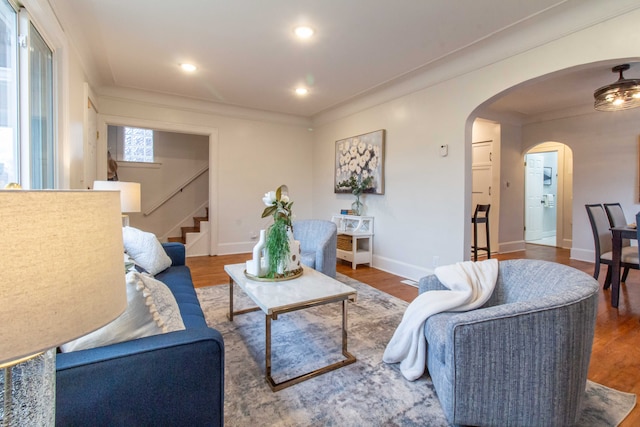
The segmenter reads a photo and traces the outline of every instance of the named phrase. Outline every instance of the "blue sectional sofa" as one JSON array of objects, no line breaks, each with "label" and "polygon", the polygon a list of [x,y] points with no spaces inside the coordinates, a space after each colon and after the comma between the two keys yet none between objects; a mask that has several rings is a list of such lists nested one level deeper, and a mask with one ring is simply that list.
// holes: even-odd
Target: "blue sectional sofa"
[{"label": "blue sectional sofa", "polygon": [[162,425],[223,426],[224,376],[224,345],[220,332],[206,326],[204,315],[196,295],[189,268],[185,264],[185,250],[183,244],[166,242],[163,246],[172,261],[172,266],[155,276],[170,288],[176,299],[186,329],[91,349],[57,354],[56,426],[111,426],[118,425],[157,426]]}]

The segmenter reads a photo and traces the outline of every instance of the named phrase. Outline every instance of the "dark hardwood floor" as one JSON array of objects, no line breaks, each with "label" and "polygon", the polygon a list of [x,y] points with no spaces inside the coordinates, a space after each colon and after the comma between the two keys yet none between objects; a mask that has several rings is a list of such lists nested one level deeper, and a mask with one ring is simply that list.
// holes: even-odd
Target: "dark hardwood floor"
[{"label": "dark hardwood floor", "polygon": [[[631,270],[626,282],[621,287],[619,308],[613,308],[610,304],[610,290],[601,290],[600,294],[596,330],[589,372],[589,379],[615,389],[640,395],[640,270]],[[417,288],[401,283],[404,278],[361,264],[354,271],[350,264],[339,261],[337,268],[339,272],[409,302],[417,296]],[[187,263],[191,269],[195,287],[201,287],[228,283],[228,278],[223,269],[224,265],[243,262],[250,258],[250,254],[241,254],[209,257],[189,257]],[[594,264],[569,259],[569,250],[537,245],[528,244],[525,251],[496,255],[499,260],[523,258],[548,260],[568,265],[592,275]],[[640,425],[640,410],[637,406],[620,426],[625,427]],[[602,267],[599,279],[601,286],[606,275],[606,267]]]}]

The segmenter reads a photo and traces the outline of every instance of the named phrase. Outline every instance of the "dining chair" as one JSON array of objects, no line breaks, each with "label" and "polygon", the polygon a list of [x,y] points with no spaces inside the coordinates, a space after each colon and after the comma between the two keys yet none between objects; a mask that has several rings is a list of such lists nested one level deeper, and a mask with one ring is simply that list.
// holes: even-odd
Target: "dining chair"
[{"label": "dining chair", "polygon": [[[490,204],[477,204],[472,219],[474,235],[473,239],[474,241],[472,246],[474,261],[477,261],[478,254],[478,250],[487,251],[487,258],[490,259],[491,257],[490,245],[489,222],[489,216]],[[485,226],[486,246],[482,247],[478,247],[478,224],[480,224],[484,222]]]},{"label": "dining chair", "polygon": [[625,215],[620,203],[604,203],[603,205],[607,215],[611,227],[623,227],[628,225]]},{"label": "dining chair", "polygon": [[[604,289],[608,289],[611,284],[611,267],[613,263],[612,256],[612,237],[610,229],[611,225],[603,207],[601,204],[585,204],[594,237],[595,255],[595,261],[594,278],[598,279],[600,268],[600,264],[604,264],[608,266],[607,273],[604,284]],[[630,268],[636,269],[640,269],[639,260],[639,254],[637,249],[630,246],[622,247],[621,260],[621,267],[624,269],[621,281],[625,281]]]},{"label": "dining chair", "polygon": [[[620,203],[604,203],[603,205],[605,210],[611,227],[624,227],[628,225],[625,215]],[[621,280],[623,282],[625,282],[630,268],[625,268]],[[622,239],[622,248],[630,246],[630,239]]]}]

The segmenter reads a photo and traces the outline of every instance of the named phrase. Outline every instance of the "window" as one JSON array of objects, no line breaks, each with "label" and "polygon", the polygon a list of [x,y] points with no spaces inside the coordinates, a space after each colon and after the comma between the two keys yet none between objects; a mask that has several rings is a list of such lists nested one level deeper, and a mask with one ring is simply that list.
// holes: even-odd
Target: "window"
[{"label": "window", "polygon": [[145,162],[152,163],[154,160],[154,145],[153,130],[140,128],[124,127],[124,153],[123,160],[133,162]]},{"label": "window", "polygon": [[24,188],[37,189],[46,189],[55,188],[55,123],[53,73],[54,56],[44,39],[30,21],[27,13],[22,10],[18,13],[7,0],[0,0],[0,189],[10,182],[19,182]]},{"label": "window", "polygon": [[0,188],[4,188],[7,183],[14,182],[19,182],[18,117],[16,113],[18,109],[18,98],[17,91],[18,87],[17,66],[17,15],[15,10],[4,0],[0,4]]},{"label": "window", "polygon": [[30,174],[30,188],[37,189],[54,188],[54,173],[55,155],[54,151],[53,76],[53,63],[52,52],[33,25],[29,25],[29,38],[31,45],[29,52],[29,82],[30,150],[31,163]]}]

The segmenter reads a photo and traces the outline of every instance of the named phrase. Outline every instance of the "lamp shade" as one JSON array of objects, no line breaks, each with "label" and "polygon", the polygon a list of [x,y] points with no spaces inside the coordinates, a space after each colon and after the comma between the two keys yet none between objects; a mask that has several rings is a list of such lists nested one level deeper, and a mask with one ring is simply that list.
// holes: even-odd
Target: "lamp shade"
[{"label": "lamp shade", "polygon": [[121,213],[140,212],[141,210],[141,188],[140,183],[117,181],[94,181],[94,190],[120,191]]},{"label": "lamp shade", "polygon": [[2,231],[0,282],[2,287],[0,297],[0,365],[55,347],[91,332],[107,324],[123,312],[127,304],[123,259],[123,245],[121,223],[121,214],[118,210],[118,195],[112,192],[82,191],[38,191],[0,190],[0,220]]}]

